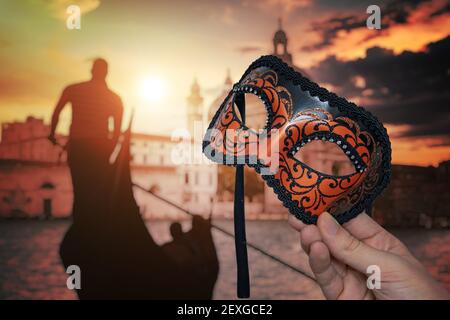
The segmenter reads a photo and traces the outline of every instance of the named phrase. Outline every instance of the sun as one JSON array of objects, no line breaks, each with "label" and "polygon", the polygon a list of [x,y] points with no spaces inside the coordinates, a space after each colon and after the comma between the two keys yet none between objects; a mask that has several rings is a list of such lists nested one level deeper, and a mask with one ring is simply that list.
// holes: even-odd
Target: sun
[{"label": "sun", "polygon": [[166,85],[163,79],[159,77],[153,76],[148,77],[144,78],[139,82],[138,89],[138,93],[140,97],[144,100],[148,102],[157,102],[161,100],[165,96],[166,92]]}]

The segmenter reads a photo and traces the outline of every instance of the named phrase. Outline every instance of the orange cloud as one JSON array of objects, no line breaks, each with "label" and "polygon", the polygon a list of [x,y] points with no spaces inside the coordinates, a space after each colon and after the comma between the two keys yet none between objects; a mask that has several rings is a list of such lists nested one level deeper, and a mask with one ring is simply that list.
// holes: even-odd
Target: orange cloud
[{"label": "orange cloud", "polygon": [[[407,125],[385,125],[391,140],[392,146],[392,163],[399,164],[419,165],[426,166],[431,165],[436,166],[441,162],[450,159],[450,146],[441,143],[444,141],[442,137],[404,138],[398,138],[405,132],[411,131],[411,127]],[[434,145],[434,147],[429,147]]]},{"label": "orange cloud", "polygon": [[[422,50],[428,43],[436,41],[445,37],[450,34],[450,14],[443,14],[436,17],[430,18],[431,14],[444,5],[443,0],[436,0],[420,6],[412,12],[407,22],[403,24],[393,24],[388,28],[384,30],[370,30],[364,27],[360,28],[356,28],[349,31],[342,30],[337,33],[337,37],[333,41],[332,45],[317,50],[311,55],[307,55],[307,59],[303,59],[303,65],[308,67],[317,63],[330,55],[334,55],[343,60],[347,60],[364,57],[367,49],[371,47],[378,46],[393,50],[396,55],[406,50],[417,52]],[[312,44],[320,41],[321,34],[318,33],[310,37]]]},{"label": "orange cloud", "polygon": [[392,162],[395,164],[401,164],[416,165],[427,166],[431,165],[436,166],[441,162],[450,159],[450,147],[446,146],[434,147],[433,148],[425,147],[426,144],[431,142],[430,140],[424,141],[420,139],[396,140],[395,138],[392,142]]},{"label": "orange cloud", "polygon": [[371,32],[381,32],[376,30],[358,29],[348,33],[344,31],[340,32],[333,46],[316,52],[308,65],[315,64],[330,55],[335,55],[342,60],[349,60],[364,57],[368,48],[378,46],[392,50],[397,54],[407,50],[415,52],[420,51],[429,43],[436,41],[445,37],[450,33],[450,16],[443,16],[432,20],[434,22],[426,23],[425,22],[409,25],[399,25],[391,27],[388,31],[381,36],[363,42]]}]

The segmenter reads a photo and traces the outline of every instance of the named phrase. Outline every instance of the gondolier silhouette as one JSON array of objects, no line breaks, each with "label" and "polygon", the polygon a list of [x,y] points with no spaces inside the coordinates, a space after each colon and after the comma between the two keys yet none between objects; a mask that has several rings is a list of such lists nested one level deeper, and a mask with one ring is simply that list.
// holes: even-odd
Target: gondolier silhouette
[{"label": "gondolier silhouette", "polygon": [[[212,237],[210,224],[199,223],[197,218],[187,236],[180,239],[183,243],[182,248],[199,248],[195,253],[188,255],[189,259],[180,265],[175,256],[180,252],[168,248],[164,249],[154,241],[141,217],[138,206],[134,198],[130,169],[130,153],[131,121],[123,134],[114,157],[110,157],[114,147],[119,140],[123,109],[119,96],[109,89],[105,80],[107,73],[107,62],[102,59],[96,59],[92,66],[92,80],[66,87],[56,106],[53,116],[49,140],[56,143],[55,134],[60,112],[68,102],[72,104],[72,121],[67,149],[74,194],[73,211],[73,223],[68,230],[60,246],[60,255],[64,266],[77,265],[81,271],[81,289],[76,289],[80,299],[171,299],[175,298],[210,299],[218,276],[218,261]],[[113,121],[113,131],[109,132],[109,120]]]},{"label": "gondolier silhouette", "polygon": [[[123,112],[123,107],[120,97],[107,86],[106,79],[108,68],[107,62],[103,59],[99,58],[93,61],[91,72],[92,78],[88,81],[67,86],[63,91],[53,113],[49,140],[55,143],[55,133],[58,123],[60,113],[67,104],[71,103],[72,120],[67,148],[69,165],[71,173],[74,195],[74,206],[82,206],[79,211],[74,208],[74,215],[85,212],[85,206],[93,205],[89,200],[95,201],[92,195],[103,195],[101,188],[105,186],[103,175],[107,166],[110,155],[119,138]],[[84,215],[74,217],[79,219],[92,218]],[[109,124],[112,119],[113,131],[109,132]]]}]

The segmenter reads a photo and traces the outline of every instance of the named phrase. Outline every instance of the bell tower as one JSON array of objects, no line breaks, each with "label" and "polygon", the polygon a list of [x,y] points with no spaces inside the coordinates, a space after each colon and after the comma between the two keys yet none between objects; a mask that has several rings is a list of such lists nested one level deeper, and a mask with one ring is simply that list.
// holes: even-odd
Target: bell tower
[{"label": "bell tower", "polygon": [[278,20],[278,29],[275,33],[273,38],[273,42],[274,48],[273,54],[283,60],[287,63],[291,65],[292,63],[292,55],[288,52],[287,48],[288,40],[287,36],[285,32],[282,28],[282,21],[280,17]]},{"label": "bell tower", "polygon": [[190,94],[187,98],[187,127],[191,135],[194,135],[194,122],[203,122],[203,98],[200,93],[200,87],[195,77],[193,83],[191,86],[191,90]]},{"label": "bell tower", "polygon": [[224,83],[225,89],[227,89],[227,90],[232,88],[233,84],[230,73],[230,69],[228,68],[227,70],[225,82]]}]

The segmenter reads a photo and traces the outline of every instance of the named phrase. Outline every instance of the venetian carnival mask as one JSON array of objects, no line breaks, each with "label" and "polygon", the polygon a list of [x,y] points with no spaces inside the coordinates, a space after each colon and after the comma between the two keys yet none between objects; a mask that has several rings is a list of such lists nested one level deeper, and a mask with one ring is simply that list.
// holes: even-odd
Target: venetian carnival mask
[{"label": "venetian carnival mask", "polygon": [[[384,127],[371,113],[320,87],[306,78],[275,56],[263,56],[251,64],[239,82],[235,84],[213,118],[203,142],[203,151],[207,157],[216,162],[236,165],[240,167],[247,165],[255,169],[262,177],[268,186],[272,188],[284,206],[288,208],[289,212],[305,223],[314,224],[321,213],[328,210],[340,223],[344,223],[365,210],[369,213],[373,201],[387,185],[390,178],[390,167],[391,153],[390,142]],[[303,161],[295,155],[316,140],[334,144],[352,167],[351,172],[342,175],[323,172],[312,164]],[[263,103],[266,109],[267,118],[265,130],[255,130],[245,125],[245,97],[251,94],[257,96]],[[322,151],[320,155],[312,152],[311,157],[323,157]],[[235,201],[237,196],[243,198],[243,194],[235,193]]]},{"label": "venetian carnival mask", "polygon": [[[262,175],[266,183],[271,187],[291,213],[304,222],[310,224],[316,222],[319,215],[324,211],[330,212],[341,224],[368,208],[376,197],[386,186],[389,180],[391,152],[389,139],[383,125],[369,112],[331,93],[305,78],[275,56],[263,56],[252,64],[247,70],[240,81],[235,85],[213,118],[208,131],[204,139],[203,149],[205,154],[214,161],[224,162],[232,158],[232,164],[245,163],[260,173],[262,169],[268,169],[268,173]],[[337,145],[355,168],[353,173],[340,176],[323,173],[298,159],[295,154],[314,140],[328,141]],[[238,103],[245,103],[242,98],[245,93],[254,94],[262,100],[267,110],[266,130],[261,134],[245,125],[238,109]],[[261,145],[273,150],[275,132],[279,149],[269,155],[266,151],[260,155]],[[278,166],[271,169],[271,160],[277,157]]]}]

